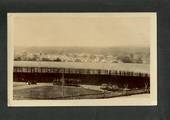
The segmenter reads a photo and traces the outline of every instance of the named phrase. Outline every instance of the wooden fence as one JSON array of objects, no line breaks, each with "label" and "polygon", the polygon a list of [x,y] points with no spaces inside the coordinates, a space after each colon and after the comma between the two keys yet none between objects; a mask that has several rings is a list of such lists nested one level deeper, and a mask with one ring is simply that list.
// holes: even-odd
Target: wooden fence
[{"label": "wooden fence", "polygon": [[129,88],[143,88],[147,85],[149,88],[150,84],[150,78],[149,74],[145,73],[140,73],[125,71],[112,70],[86,69],[74,69],[56,68],[52,68],[34,67],[14,67],[14,72],[13,70],[14,76],[14,81],[27,82],[27,81],[46,82],[52,82],[55,80],[61,80],[64,74],[64,79],[66,84],[67,83],[74,81],[80,81],[77,83],[81,84],[100,85],[104,83],[110,84],[117,85],[120,87],[124,87],[126,86]]}]

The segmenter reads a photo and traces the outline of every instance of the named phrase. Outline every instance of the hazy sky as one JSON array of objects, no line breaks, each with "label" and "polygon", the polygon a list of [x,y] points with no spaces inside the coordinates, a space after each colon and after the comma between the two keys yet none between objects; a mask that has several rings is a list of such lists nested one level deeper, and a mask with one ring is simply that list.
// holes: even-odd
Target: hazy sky
[{"label": "hazy sky", "polygon": [[130,46],[149,46],[150,42],[151,35],[152,29],[151,22],[151,18],[147,15],[139,14],[139,13],[135,15],[133,14],[94,14],[81,13],[81,14],[76,13],[68,14],[64,14],[60,13],[56,14],[38,14],[40,13],[34,14],[22,13],[18,14],[12,13],[14,14],[9,14],[8,19],[9,30],[10,40],[14,41],[14,46]]}]

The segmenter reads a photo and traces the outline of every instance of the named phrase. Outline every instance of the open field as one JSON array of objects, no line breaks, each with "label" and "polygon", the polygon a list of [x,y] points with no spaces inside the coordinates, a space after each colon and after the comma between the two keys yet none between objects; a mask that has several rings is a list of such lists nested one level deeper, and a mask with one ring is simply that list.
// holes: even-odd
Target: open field
[{"label": "open field", "polygon": [[103,92],[95,90],[94,90],[82,88],[82,87],[65,86],[64,87],[64,92],[62,92],[62,86],[54,85],[53,87],[52,83],[39,83],[36,85],[28,85],[25,83],[20,83],[17,85],[18,83],[14,83],[14,99],[20,100],[21,99],[55,99],[62,98],[64,93],[65,98],[66,97],[70,97],[82,95],[93,94],[99,94]]},{"label": "open field", "polygon": [[100,90],[98,86],[89,86],[85,85],[81,85],[81,87],[67,86],[61,87],[63,86],[56,85],[52,85],[52,83],[39,83],[36,85],[27,85],[26,83],[18,82],[14,82],[14,85],[13,90],[14,88],[13,94],[14,100],[44,100],[49,99],[53,100],[62,99],[96,99],[107,98],[111,98],[130,95],[136,94],[145,93],[143,90],[129,91],[130,92],[120,91],[113,91],[115,92],[107,91]]},{"label": "open field", "polygon": [[123,96],[127,96],[137,94],[146,93],[142,90],[128,91],[129,92],[121,91],[113,91],[115,92],[108,91],[104,91],[99,88],[99,86],[95,86],[89,85],[91,86],[85,85],[81,85],[81,87],[68,86],[64,86],[64,87],[58,85],[54,85],[51,83],[39,83],[36,85],[27,85],[26,83],[22,82],[14,82],[13,88],[14,92],[13,94],[14,100],[47,100],[52,99],[50,100],[65,99],[94,99],[111,98]]}]

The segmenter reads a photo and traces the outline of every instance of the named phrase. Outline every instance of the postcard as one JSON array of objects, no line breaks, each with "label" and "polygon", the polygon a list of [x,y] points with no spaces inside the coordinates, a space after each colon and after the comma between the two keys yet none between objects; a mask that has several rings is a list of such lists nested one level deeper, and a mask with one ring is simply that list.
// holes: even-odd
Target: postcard
[{"label": "postcard", "polygon": [[157,24],[156,13],[152,12],[132,12],[126,13],[106,12],[102,13],[98,12],[92,12],[90,13],[8,13],[8,86],[8,106],[81,106],[150,106],[157,105]]}]

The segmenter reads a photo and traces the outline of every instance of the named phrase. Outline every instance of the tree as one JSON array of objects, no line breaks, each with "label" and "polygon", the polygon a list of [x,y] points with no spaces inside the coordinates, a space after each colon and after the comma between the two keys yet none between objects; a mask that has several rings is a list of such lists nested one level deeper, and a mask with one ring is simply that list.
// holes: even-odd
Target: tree
[{"label": "tree", "polygon": [[46,58],[42,58],[42,61],[50,61],[50,59]]},{"label": "tree", "polygon": [[21,61],[22,60],[20,56],[16,57],[15,56],[14,61]]},{"label": "tree", "polygon": [[142,57],[138,57],[136,60],[136,63],[143,63]]},{"label": "tree", "polygon": [[61,62],[63,61],[59,58],[57,58],[53,61],[60,62]]},{"label": "tree", "polygon": [[77,58],[76,60],[75,58],[75,62],[81,62],[81,60]]},{"label": "tree", "polygon": [[119,59],[124,63],[132,63],[133,62],[131,58],[130,60],[130,57],[126,56],[122,57]]}]

